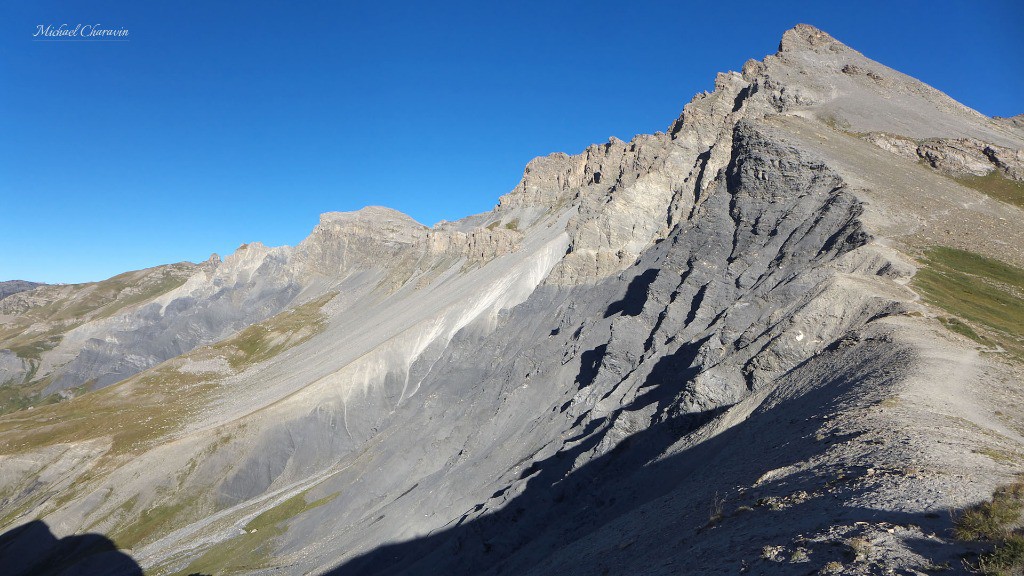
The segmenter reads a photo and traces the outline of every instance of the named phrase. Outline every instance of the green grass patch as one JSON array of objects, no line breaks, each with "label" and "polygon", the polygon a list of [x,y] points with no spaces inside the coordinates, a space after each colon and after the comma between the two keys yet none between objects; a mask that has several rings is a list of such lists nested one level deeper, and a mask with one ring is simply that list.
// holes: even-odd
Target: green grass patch
[{"label": "green grass patch", "polygon": [[151,542],[188,523],[198,519],[197,509],[201,500],[201,495],[197,494],[186,496],[179,492],[172,492],[169,496],[154,504],[135,513],[140,508],[138,495],[132,497],[110,512],[107,517],[115,515],[120,518],[114,528],[110,531],[109,536],[120,549],[129,549]]},{"label": "green grass patch", "polygon": [[980,555],[976,564],[970,567],[974,572],[990,576],[1007,576],[1021,574],[1024,570],[1024,538],[1020,526],[1021,515],[1024,510],[1024,480],[997,488],[990,500],[979,504],[964,511],[955,519],[954,534],[958,539],[970,541],[983,541],[992,543],[992,548]]},{"label": "green grass patch", "polygon": [[1024,362],[1024,270],[1000,261],[962,250],[945,247],[928,248],[922,260],[923,266],[914,277],[913,285],[927,302],[940,308],[955,317],[943,319],[943,324],[953,331],[990,346],[994,343],[1002,347],[1013,358]]},{"label": "green grass patch", "polygon": [[26,341],[16,342],[8,348],[11,351],[21,358],[39,360],[43,352],[48,351],[56,347],[62,339],[62,335],[56,334],[50,334],[40,338]]},{"label": "green grass patch", "polygon": [[26,409],[30,407],[43,406],[55,404],[61,401],[60,395],[52,394],[43,396],[41,392],[37,392],[33,393],[31,389],[27,391],[19,386],[5,385],[0,387],[0,415],[6,414]]},{"label": "green grass patch", "polygon": [[938,319],[947,329],[953,332],[965,336],[983,345],[991,346],[992,342],[978,334],[968,325],[956,318],[950,317],[943,317]]},{"label": "green grass patch", "polygon": [[338,293],[332,292],[290,310],[281,313],[267,320],[244,329],[233,336],[212,346],[214,350],[223,354],[234,369],[238,370],[250,365],[269,359],[286,350],[307,340],[322,331],[326,326],[326,320],[320,310]]},{"label": "green grass patch", "polygon": [[[517,232],[519,224],[519,219],[514,219],[504,224],[503,228]],[[485,229],[493,231],[498,228],[500,224],[500,221],[494,221],[487,225]]]},{"label": "green grass patch", "polygon": [[336,498],[337,493],[325,497],[312,502],[306,502],[306,492],[302,492],[264,512],[248,523],[244,529],[248,532],[255,530],[266,530],[275,528],[280,524],[302,513],[325,504]]},{"label": "green grass patch", "polygon": [[[194,499],[188,500],[158,504],[152,507],[141,511],[136,518],[117,527],[110,534],[110,538],[115,541],[118,547],[124,549],[132,548],[143,542],[151,540],[156,536],[161,535],[167,532],[165,528],[174,525],[174,521],[188,508],[195,503]],[[129,514],[136,508],[138,497],[134,496],[119,507],[117,511]]]},{"label": "green grass patch", "polygon": [[976,571],[987,576],[1015,576],[1024,573],[1024,536],[1017,534],[1012,534],[996,544],[992,550],[982,555],[979,559]]},{"label": "green grass patch", "polygon": [[1024,511],[1024,482],[1018,482],[997,488],[990,500],[969,508],[961,513],[956,519],[954,528],[956,537],[961,540],[976,541],[982,540],[991,541],[1000,541],[1011,535]]},{"label": "green grass patch", "polygon": [[965,186],[969,187],[1000,201],[1024,209],[1024,182],[1018,182],[1006,177],[998,170],[994,170],[983,176],[972,175],[954,178],[956,181]]},{"label": "green grass patch", "polygon": [[325,497],[312,502],[307,502],[306,495],[308,491],[304,491],[265,511],[249,522],[244,528],[245,532],[230,540],[221,542],[209,549],[178,574],[183,575],[198,573],[223,575],[239,573],[267,567],[272,552],[271,548],[272,540],[284,533],[286,522],[310,510],[328,503],[336,497],[337,493]]}]

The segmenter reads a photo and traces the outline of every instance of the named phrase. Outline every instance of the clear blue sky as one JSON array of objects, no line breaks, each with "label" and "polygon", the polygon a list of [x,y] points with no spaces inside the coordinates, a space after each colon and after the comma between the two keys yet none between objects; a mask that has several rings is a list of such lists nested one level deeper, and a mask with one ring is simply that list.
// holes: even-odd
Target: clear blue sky
[{"label": "clear blue sky", "polygon": [[[782,32],[800,21],[816,25],[870,57],[927,82],[987,115],[1024,113],[1024,9],[1019,2],[859,2],[841,10],[831,2],[467,2],[461,3],[305,2],[195,1],[54,2],[4,0],[0,5],[0,278],[61,282],[95,281],[126,270],[232,252],[240,243],[296,244],[310,232],[321,212],[386,204],[427,224],[488,210],[516,184],[528,159],[557,151],[573,153],[613,135],[623,138],[665,129],[695,92],[712,88],[714,75],[775,51]],[[128,29],[130,42],[32,42],[37,25],[68,23]]]}]

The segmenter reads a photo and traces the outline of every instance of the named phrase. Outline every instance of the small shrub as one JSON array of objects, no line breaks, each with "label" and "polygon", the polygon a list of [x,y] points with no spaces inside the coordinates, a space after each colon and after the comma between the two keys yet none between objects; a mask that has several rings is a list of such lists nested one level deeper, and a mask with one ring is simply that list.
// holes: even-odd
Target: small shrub
[{"label": "small shrub", "polygon": [[1015,462],[1015,455],[1005,451],[988,447],[983,447],[973,451],[976,453],[984,455],[997,462]]},{"label": "small shrub", "polygon": [[834,130],[846,133],[851,135],[855,135],[855,133],[850,132],[851,125],[847,120],[835,117],[834,115],[828,115],[821,118],[820,119],[825,125]]},{"label": "small shrub", "polygon": [[1024,573],[1024,535],[1014,529],[1019,525],[1024,506],[1024,479],[996,489],[990,501],[981,503],[968,509],[958,516],[955,521],[955,536],[962,540],[986,540],[995,543],[990,551],[981,554],[976,565],[967,567],[978,573],[988,576],[1010,576]]},{"label": "small shrub", "polygon": [[709,506],[709,525],[716,524],[722,520],[724,516],[724,510],[725,498],[721,496],[716,491]]},{"label": "small shrub", "polygon": [[899,401],[898,397],[888,397],[881,401],[879,405],[886,408],[893,408],[899,405]]},{"label": "small shrub", "polygon": [[837,561],[830,561],[820,570],[819,574],[836,574],[840,573],[843,569],[843,564]]},{"label": "small shrub", "polygon": [[1010,485],[998,488],[990,501],[981,503],[966,510],[955,521],[955,536],[961,540],[984,540],[997,541],[1007,537],[1013,527],[1019,520],[1024,507],[1024,482],[1017,482]]},{"label": "small shrub", "polygon": [[1012,534],[995,546],[993,550],[982,555],[979,559],[977,570],[987,576],[1008,576],[1024,573],[1024,536],[1017,534]]},{"label": "small shrub", "polygon": [[847,540],[846,544],[849,548],[850,554],[857,560],[861,560],[867,557],[872,548],[871,542],[865,538],[861,537],[854,537]]}]

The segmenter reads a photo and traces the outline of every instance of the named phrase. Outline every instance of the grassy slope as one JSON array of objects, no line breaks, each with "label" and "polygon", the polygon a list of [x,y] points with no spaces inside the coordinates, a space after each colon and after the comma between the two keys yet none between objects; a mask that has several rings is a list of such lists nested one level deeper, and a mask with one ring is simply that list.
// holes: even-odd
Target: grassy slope
[{"label": "grassy slope", "polygon": [[999,345],[1009,356],[1024,362],[1024,270],[996,260],[958,249],[943,247],[932,247],[927,250],[922,260],[923,266],[914,277],[913,285],[928,302],[944,310],[954,317],[942,319],[948,328],[988,346]]},{"label": "grassy slope", "polygon": [[955,178],[957,182],[983,193],[997,200],[1019,207],[1024,209],[1024,183],[1012,180],[1004,176],[996,169],[984,176],[968,176]]},{"label": "grassy slope", "polygon": [[325,320],[320,309],[338,293],[332,292],[311,301],[279,314],[267,320],[244,329],[228,339],[216,344],[212,348],[226,358],[232,367],[237,370],[273,357],[288,349],[303,342],[321,331],[325,326]]},{"label": "grassy slope", "polygon": [[154,440],[174,430],[203,404],[199,401],[212,384],[212,375],[180,372],[172,367],[162,365],[126,380],[121,384],[83,395],[66,402],[38,407],[31,411],[23,410],[0,418],[0,453],[16,453],[56,444],[88,440],[103,437],[111,437],[113,441],[112,454],[133,453],[145,448]]}]

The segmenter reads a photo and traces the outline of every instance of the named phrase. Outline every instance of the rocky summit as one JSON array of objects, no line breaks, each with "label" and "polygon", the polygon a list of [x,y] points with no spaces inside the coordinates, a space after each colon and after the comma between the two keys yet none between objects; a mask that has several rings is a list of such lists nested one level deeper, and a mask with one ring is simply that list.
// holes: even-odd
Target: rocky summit
[{"label": "rocky summit", "polygon": [[1012,529],[976,530],[1002,502],[1018,522],[1024,491],[1014,480],[1024,464],[1024,121],[985,117],[923,83],[875,62],[811,26],[785,31],[777,53],[717,76],[713,92],[696,95],[663,132],[593,145],[579,154],[538,157],[492,211],[428,228],[387,207],[324,215],[309,237],[295,247],[243,246],[229,256],[126,273],[92,285],[0,285],[0,565],[4,574],[327,574],[331,575],[622,574],[952,574],[997,567],[995,550],[1012,550]]}]

